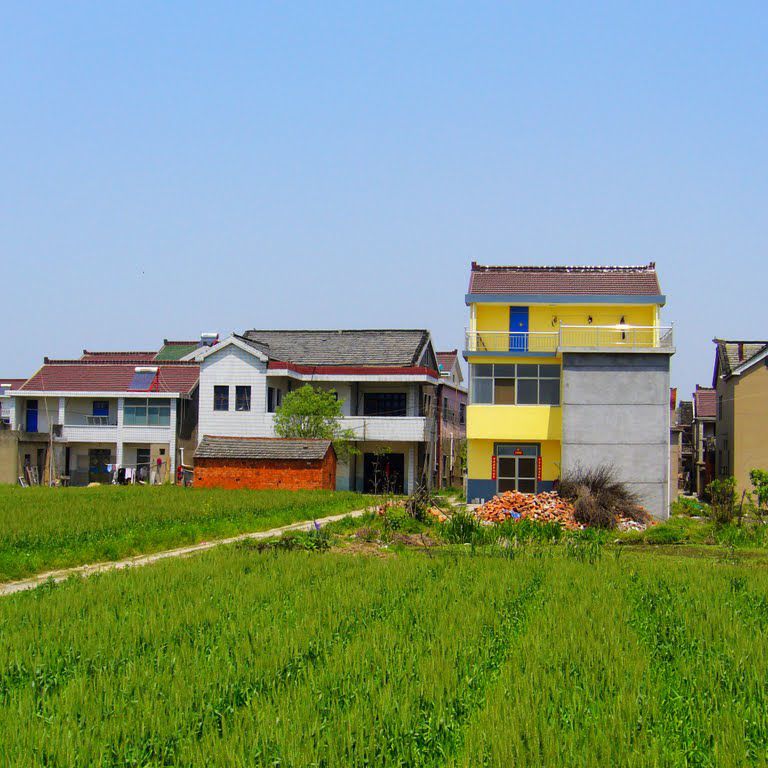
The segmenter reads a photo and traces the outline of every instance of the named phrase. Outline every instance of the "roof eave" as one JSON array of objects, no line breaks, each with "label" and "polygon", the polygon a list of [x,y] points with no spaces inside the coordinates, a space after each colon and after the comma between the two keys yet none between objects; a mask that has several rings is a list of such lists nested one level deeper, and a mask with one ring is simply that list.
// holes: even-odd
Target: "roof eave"
[{"label": "roof eave", "polygon": [[666,296],[662,294],[649,294],[645,295],[629,294],[537,294],[533,293],[525,294],[503,293],[466,293],[465,298],[465,305],[480,303],[529,304],[650,304],[662,306],[666,305]]}]

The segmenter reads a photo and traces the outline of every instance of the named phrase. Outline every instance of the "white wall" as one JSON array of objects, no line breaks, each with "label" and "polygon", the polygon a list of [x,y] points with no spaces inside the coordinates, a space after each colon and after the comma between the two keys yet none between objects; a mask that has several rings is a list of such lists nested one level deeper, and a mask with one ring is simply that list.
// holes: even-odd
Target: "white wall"
[{"label": "white wall", "polygon": [[[266,412],[266,391],[267,387],[266,364],[232,344],[223,349],[210,355],[202,362],[200,371],[198,439],[206,435],[256,437],[274,435],[273,416]],[[235,389],[236,385],[251,385],[251,410],[247,412],[235,411]],[[229,386],[229,411],[213,411],[213,387],[218,385]]]}]

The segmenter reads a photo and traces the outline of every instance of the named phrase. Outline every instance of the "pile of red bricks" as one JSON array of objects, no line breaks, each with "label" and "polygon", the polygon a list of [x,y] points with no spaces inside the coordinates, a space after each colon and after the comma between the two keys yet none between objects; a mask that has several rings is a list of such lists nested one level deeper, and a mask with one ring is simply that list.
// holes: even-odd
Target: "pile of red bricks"
[{"label": "pile of red bricks", "polygon": [[544,523],[554,522],[569,530],[578,530],[584,527],[575,521],[573,504],[562,498],[555,492],[544,492],[537,494],[528,494],[516,491],[508,491],[500,494],[476,509],[474,513],[481,522],[488,523],[499,523],[512,519],[528,519]]}]

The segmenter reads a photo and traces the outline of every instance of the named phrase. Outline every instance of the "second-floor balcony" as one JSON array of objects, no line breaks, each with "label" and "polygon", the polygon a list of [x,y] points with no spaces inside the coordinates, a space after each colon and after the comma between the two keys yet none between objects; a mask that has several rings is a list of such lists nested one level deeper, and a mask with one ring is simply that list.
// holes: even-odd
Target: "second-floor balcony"
[{"label": "second-floor balcony", "polygon": [[342,428],[352,430],[357,441],[401,441],[408,442],[413,441],[422,442],[428,439],[427,430],[427,418],[422,416],[345,416],[341,421]]},{"label": "second-floor balcony", "polygon": [[586,325],[562,325],[552,331],[509,332],[505,331],[466,331],[465,350],[470,352],[554,354],[561,351],[578,350],[632,351],[647,350],[673,350],[673,326],[638,326],[619,324],[606,326]]}]

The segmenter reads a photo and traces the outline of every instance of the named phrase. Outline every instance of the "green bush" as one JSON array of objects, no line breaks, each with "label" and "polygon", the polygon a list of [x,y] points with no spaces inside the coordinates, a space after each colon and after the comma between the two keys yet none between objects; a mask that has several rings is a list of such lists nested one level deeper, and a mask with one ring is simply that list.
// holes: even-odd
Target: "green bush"
[{"label": "green bush", "polygon": [[709,517],[711,513],[709,505],[692,498],[681,497],[672,503],[670,510],[671,515],[694,517]]},{"label": "green bush", "polygon": [[479,522],[474,516],[467,512],[459,511],[450,517],[448,521],[444,524],[441,530],[444,538],[451,543],[476,543],[483,536],[482,527]]},{"label": "green bush", "polygon": [[715,480],[708,485],[708,490],[711,500],[711,518],[716,525],[725,525],[729,524],[733,521],[735,514],[735,480],[732,476]]}]

